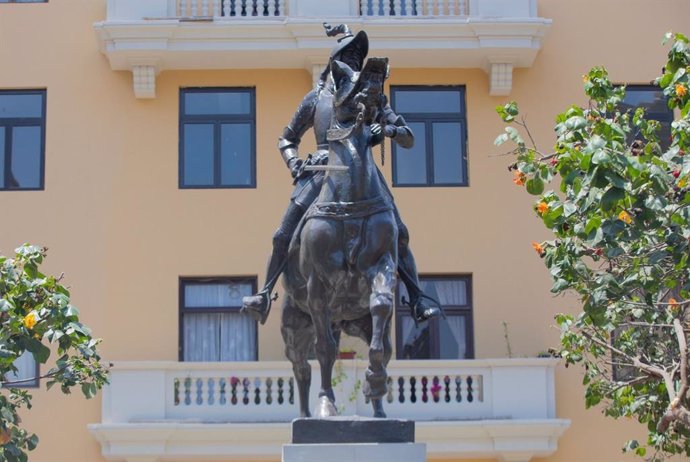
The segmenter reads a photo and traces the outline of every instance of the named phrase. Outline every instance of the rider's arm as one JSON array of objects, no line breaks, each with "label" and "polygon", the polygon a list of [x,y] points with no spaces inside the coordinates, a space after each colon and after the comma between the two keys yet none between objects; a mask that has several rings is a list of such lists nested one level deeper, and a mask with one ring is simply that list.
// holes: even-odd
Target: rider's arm
[{"label": "rider's arm", "polygon": [[386,105],[383,112],[383,119],[386,125],[384,128],[384,134],[393,140],[403,148],[411,148],[414,144],[414,136],[411,129],[409,127],[403,117],[395,113],[389,105]]},{"label": "rider's arm", "polygon": [[301,163],[298,153],[298,148],[302,137],[307,130],[312,127],[314,120],[314,114],[318,97],[318,88],[309,92],[303,99],[292,118],[289,124],[285,127],[282,135],[279,139],[278,148],[284,161],[289,169],[294,171],[296,165]]}]

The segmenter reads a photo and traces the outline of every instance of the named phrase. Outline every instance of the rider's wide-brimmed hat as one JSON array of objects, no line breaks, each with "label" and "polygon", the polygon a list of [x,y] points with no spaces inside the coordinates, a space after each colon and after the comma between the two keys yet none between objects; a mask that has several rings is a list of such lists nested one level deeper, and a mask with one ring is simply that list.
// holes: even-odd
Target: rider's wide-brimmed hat
[{"label": "rider's wide-brimmed hat", "polygon": [[[355,35],[349,34],[339,39],[337,44],[332,50],[330,56],[331,59],[336,59],[347,49],[351,47],[357,47],[361,53],[362,62],[367,55],[369,50],[369,44],[368,37],[365,31],[360,31]],[[359,64],[361,69],[363,62]]]}]

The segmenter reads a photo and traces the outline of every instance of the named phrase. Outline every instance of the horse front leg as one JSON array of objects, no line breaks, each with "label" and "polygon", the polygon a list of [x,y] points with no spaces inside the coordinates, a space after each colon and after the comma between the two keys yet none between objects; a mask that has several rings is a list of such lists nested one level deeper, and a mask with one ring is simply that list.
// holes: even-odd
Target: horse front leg
[{"label": "horse front leg", "polygon": [[386,366],[391,356],[392,347],[390,343],[389,332],[389,325],[393,310],[395,278],[395,266],[391,255],[378,268],[372,279],[372,292],[370,298],[370,310],[372,318],[372,333],[369,351],[369,366],[366,372],[367,386],[364,393],[373,401],[374,417],[386,417],[383,407],[382,400],[387,391],[387,377]]},{"label": "horse front leg", "polygon": [[332,369],[334,365],[337,353],[337,340],[334,336],[326,303],[328,293],[326,287],[313,276],[308,280],[309,307],[316,337],[315,348],[315,353],[321,369],[321,386],[319,394],[319,402],[315,411],[315,416],[322,418],[338,415],[335,405],[335,397],[332,386]]}]

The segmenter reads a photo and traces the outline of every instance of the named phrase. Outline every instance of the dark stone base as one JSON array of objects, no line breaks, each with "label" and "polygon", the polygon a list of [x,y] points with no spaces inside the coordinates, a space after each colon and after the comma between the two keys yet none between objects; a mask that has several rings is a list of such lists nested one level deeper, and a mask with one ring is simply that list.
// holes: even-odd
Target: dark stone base
[{"label": "dark stone base", "polygon": [[408,420],[370,418],[355,416],[339,416],[326,419],[308,418],[299,418],[292,421],[292,444],[326,444],[349,443],[415,443],[415,422]]}]

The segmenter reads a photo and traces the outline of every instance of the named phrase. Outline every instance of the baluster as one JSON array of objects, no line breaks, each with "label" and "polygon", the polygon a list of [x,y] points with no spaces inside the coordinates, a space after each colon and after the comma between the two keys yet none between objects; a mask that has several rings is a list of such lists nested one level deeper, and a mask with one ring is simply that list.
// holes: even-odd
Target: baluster
[{"label": "baluster", "polygon": [[185,405],[191,405],[191,377],[190,379],[189,377],[185,379],[184,384],[184,395],[185,397],[184,401]]},{"label": "baluster", "polygon": [[263,5],[262,16],[269,16],[269,0],[263,0]]},{"label": "baluster", "polygon": [[386,16],[391,16],[393,13],[393,0],[382,0],[383,15]]},{"label": "baluster", "polygon": [[179,0],[179,15],[180,17],[184,17],[187,16],[187,0]]},{"label": "baluster", "polygon": [[433,4],[434,6],[434,0],[427,0],[427,4],[426,13],[427,16],[433,16],[434,14],[434,9]]},{"label": "baluster", "polygon": [[221,12],[223,17],[227,17],[231,16],[231,0],[222,0],[222,8]]},{"label": "baluster", "polygon": [[475,376],[474,380],[475,398],[476,398],[478,402],[483,402],[483,376],[479,375]]},{"label": "baluster", "polygon": [[209,405],[213,405],[215,401],[215,381],[212,377],[207,380],[207,404]]},{"label": "baluster", "polygon": [[276,0],[276,7],[275,16],[287,16],[286,5],[286,1],[284,0]]},{"label": "baluster", "polygon": [[248,405],[250,401],[249,396],[251,383],[248,378],[244,378],[243,380],[242,378],[242,388],[243,386],[242,392],[243,396],[242,401],[244,405]]},{"label": "baluster", "polygon": [[390,13],[393,15],[402,16],[402,1],[400,0],[394,0],[393,3],[393,11]]},{"label": "baluster", "polygon": [[237,394],[237,387],[239,383],[239,379],[238,378],[233,376],[230,381],[231,385],[231,404],[233,405],[237,405],[238,401]]},{"label": "baluster", "polygon": [[284,380],[281,376],[281,378],[279,378],[277,383],[278,385],[278,402],[281,406],[284,402],[283,391]]},{"label": "baluster", "polygon": [[422,400],[424,403],[428,402],[428,396],[427,392],[428,390],[427,388],[428,380],[426,376],[423,376],[421,380],[422,388]]},{"label": "baluster", "polygon": [[208,0],[201,0],[201,16],[208,16]]},{"label": "baluster", "polygon": [[450,393],[450,383],[451,381],[449,376],[445,376],[444,379],[444,400],[446,403],[450,402],[451,398]]},{"label": "baluster", "polygon": [[404,15],[408,16],[412,16],[414,14],[413,9],[413,0],[403,0],[402,5],[404,9]]},{"label": "baluster", "polygon": [[462,402],[462,377],[460,376],[456,376],[455,381],[455,385],[456,385],[455,389],[456,393],[456,397],[455,398],[456,402]]},{"label": "baluster", "polygon": [[273,401],[272,394],[272,387],[273,381],[271,377],[267,378],[265,382],[266,386],[266,396],[265,400],[266,404],[270,405]]},{"label": "baluster", "polygon": [[394,380],[390,375],[387,379],[387,389],[386,400],[388,404],[393,403],[394,399],[394,395],[393,390]]},{"label": "baluster", "polygon": [[258,4],[259,0],[251,0],[252,2],[252,11],[251,16],[258,16]]},{"label": "baluster", "polygon": [[468,11],[467,2],[466,0],[459,0],[459,15],[466,16],[468,15]]},{"label": "baluster", "polygon": [[195,383],[196,385],[196,404],[198,405],[202,405],[203,403],[203,380],[200,378],[198,378]]},{"label": "baluster", "polygon": [[398,400],[401,404],[405,402],[405,393],[404,395],[405,389],[405,381],[403,377],[399,377],[398,380]]},{"label": "baluster", "polygon": [[288,400],[290,405],[294,404],[294,380],[291,376],[288,383],[289,387],[289,398]]},{"label": "baluster", "polygon": [[457,14],[456,10],[457,0],[448,0],[448,15],[452,16],[456,16]]},{"label": "baluster", "polygon": [[257,377],[254,382],[254,395],[255,395],[254,399],[254,403],[258,406],[261,402],[260,393],[261,395],[261,380]]},{"label": "baluster", "polygon": [[246,16],[247,14],[247,0],[241,0],[241,7],[240,16]]},{"label": "baluster", "polygon": [[216,17],[220,17],[221,15],[221,5],[222,1],[220,0],[213,0],[213,16]]},{"label": "baluster", "polygon": [[180,404],[180,383],[178,378],[175,378],[174,381],[173,385],[174,389],[174,405],[177,406]]},{"label": "baluster", "polygon": [[416,394],[416,379],[413,375],[413,377],[411,377],[409,381],[410,385],[410,402],[412,403],[416,403],[417,399]]},{"label": "baluster", "polygon": [[469,403],[473,402],[474,398],[473,397],[473,380],[471,376],[467,376],[467,400]]},{"label": "baluster", "polygon": [[219,404],[224,406],[227,402],[226,391],[226,385],[227,383],[224,377],[219,380],[220,392],[220,397]]}]

